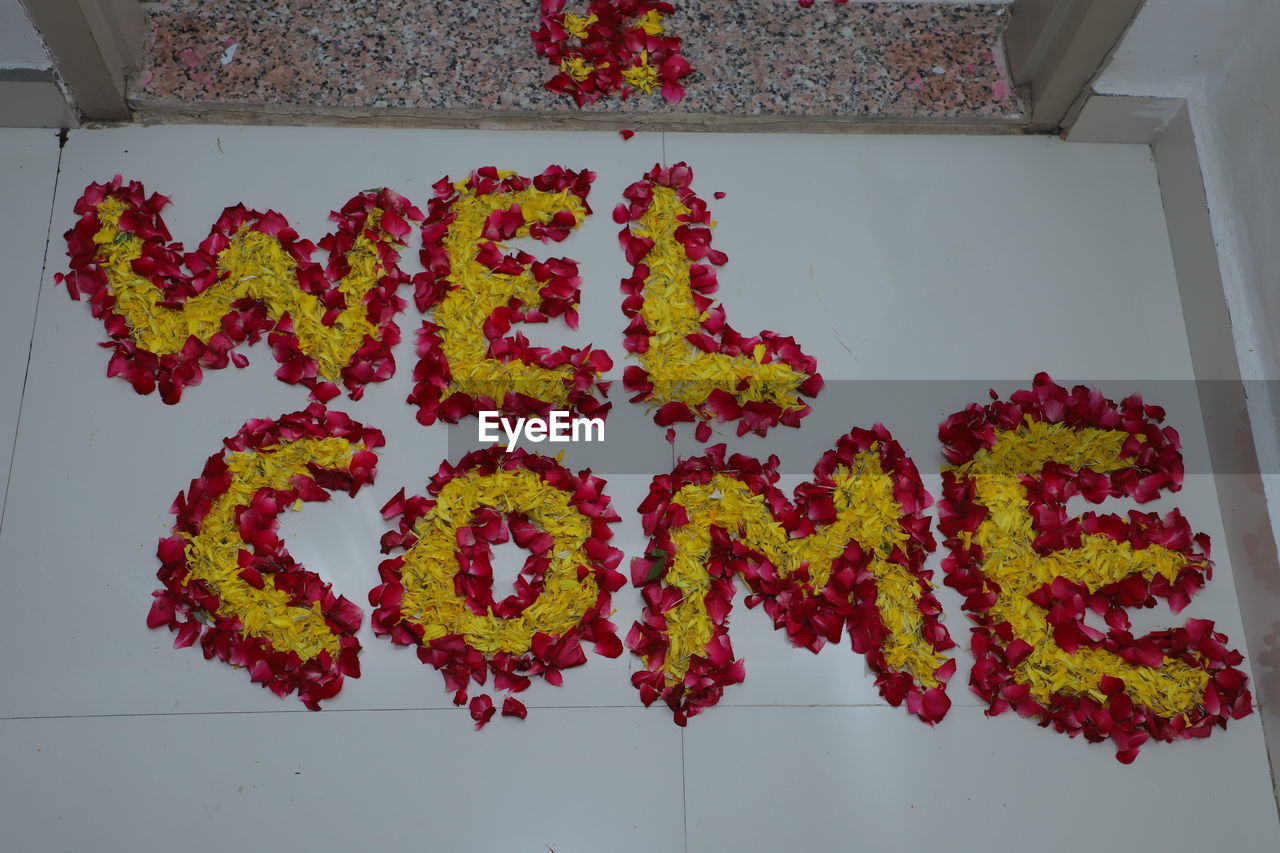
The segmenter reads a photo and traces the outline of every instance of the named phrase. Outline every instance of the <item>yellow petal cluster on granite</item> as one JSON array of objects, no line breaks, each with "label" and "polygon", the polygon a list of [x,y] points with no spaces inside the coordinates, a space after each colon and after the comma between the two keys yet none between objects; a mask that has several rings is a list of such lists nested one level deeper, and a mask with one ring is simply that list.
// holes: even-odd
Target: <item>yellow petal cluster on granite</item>
[{"label": "yellow petal cluster on granite", "polygon": [[[651,64],[648,50],[643,50],[640,55],[640,62],[622,71],[622,77],[627,84],[649,94],[661,85],[658,69]],[[560,70],[570,76],[577,82],[582,82],[598,69],[611,67],[609,61],[601,62],[599,66],[586,61],[581,55],[571,55],[560,60]],[[590,37],[589,28],[600,20],[595,13],[582,16],[567,12],[562,18],[562,24],[568,35],[583,41]],[[631,28],[637,28],[649,36],[661,35],[665,31],[661,13],[656,10],[651,10],[634,21]]]}]

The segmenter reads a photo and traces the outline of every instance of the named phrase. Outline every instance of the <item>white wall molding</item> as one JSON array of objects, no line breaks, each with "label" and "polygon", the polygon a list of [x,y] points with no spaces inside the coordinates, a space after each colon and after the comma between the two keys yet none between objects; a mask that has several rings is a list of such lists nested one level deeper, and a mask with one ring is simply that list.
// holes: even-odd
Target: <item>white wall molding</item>
[{"label": "white wall molding", "polygon": [[31,127],[66,128],[78,126],[75,116],[69,106],[66,94],[44,42],[19,0],[0,0],[0,127]]},{"label": "white wall molding", "polygon": [[[1280,57],[1273,45],[1280,28],[1280,5],[1271,0],[1225,0],[1210,5],[1194,0],[1149,0],[1097,81],[1076,125],[1068,133],[1069,140],[1151,142],[1158,170],[1197,379],[1219,399],[1201,399],[1226,523],[1227,537],[1255,680],[1254,686],[1272,760],[1273,779],[1280,777],[1280,572],[1275,543],[1280,540],[1280,280],[1280,250],[1274,237],[1280,230],[1280,144]],[[1176,115],[1160,127],[1153,112],[1181,103]]]}]

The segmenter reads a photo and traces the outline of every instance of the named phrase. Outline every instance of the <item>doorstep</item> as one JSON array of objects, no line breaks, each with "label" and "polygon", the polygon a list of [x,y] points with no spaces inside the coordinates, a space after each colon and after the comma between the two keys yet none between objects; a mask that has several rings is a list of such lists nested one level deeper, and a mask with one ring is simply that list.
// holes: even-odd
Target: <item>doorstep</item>
[{"label": "doorstep", "polygon": [[342,18],[300,14],[305,4],[252,0],[173,0],[148,5],[149,37],[144,67],[131,86],[130,104],[143,122],[210,121],[266,123],[556,127],[581,126],[730,130],[925,130],[935,132],[1021,132],[1028,115],[1010,81],[1002,47],[1009,6],[998,3],[818,3],[806,8],[791,0],[675,0],[676,11],[664,19],[667,34],[682,38],[681,52],[695,70],[683,80],[687,95],[672,106],[656,92],[609,99],[578,109],[569,97],[542,87],[558,70],[536,51],[530,33],[539,26],[539,0],[498,0],[484,4],[446,0],[346,0]]}]

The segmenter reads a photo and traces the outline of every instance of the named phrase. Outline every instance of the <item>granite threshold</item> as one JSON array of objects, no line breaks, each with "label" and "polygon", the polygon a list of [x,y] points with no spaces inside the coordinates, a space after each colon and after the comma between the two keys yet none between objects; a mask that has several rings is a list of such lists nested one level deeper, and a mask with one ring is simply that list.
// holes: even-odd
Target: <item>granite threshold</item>
[{"label": "granite threshold", "polygon": [[1012,82],[1002,43],[1009,10],[1005,2],[880,2],[820,3],[805,9],[793,0],[680,0],[664,24],[683,39],[682,52],[695,71],[684,80],[685,99],[669,105],[654,93],[606,99],[580,109],[543,85],[556,71],[535,51],[530,32],[538,23],[538,0],[497,0],[479,5],[461,0],[167,0],[148,5],[149,34],[146,61],[129,88],[130,102],[140,122],[219,122],[264,124],[516,128],[840,132],[1021,133],[1028,122],[1027,98]]},{"label": "granite threshold", "polygon": [[565,113],[540,113],[523,110],[424,110],[389,107],[363,108],[296,105],[193,104],[186,100],[169,102],[151,99],[130,101],[134,124],[147,125],[178,124],[459,129],[600,131],[625,129],[641,132],[814,133],[968,135],[1019,135],[1029,133],[1027,116],[989,117],[946,117],[767,115],[646,114],[601,112]]}]

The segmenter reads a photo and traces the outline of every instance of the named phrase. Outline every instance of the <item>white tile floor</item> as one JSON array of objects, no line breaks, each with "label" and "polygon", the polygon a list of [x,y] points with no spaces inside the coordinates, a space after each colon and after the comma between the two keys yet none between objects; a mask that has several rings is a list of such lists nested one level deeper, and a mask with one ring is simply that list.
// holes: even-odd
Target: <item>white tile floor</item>
[{"label": "white tile floor", "polygon": [[48,130],[5,129],[0,136],[4,162],[0,169],[0,197],[14,213],[0,233],[0,258],[4,259],[4,272],[0,280],[3,296],[0,318],[0,442],[0,473],[5,478],[0,487],[0,507],[6,495],[12,448],[16,432],[41,275],[59,153],[56,133]]},{"label": "white tile floor", "polygon": [[[531,173],[553,163],[597,170],[592,220],[554,252],[579,259],[585,282],[580,333],[553,324],[528,331],[537,342],[604,345],[623,366],[617,281],[627,272],[608,213],[624,188],[657,160],[689,160],[704,198],[719,189],[717,245],[731,256],[720,281],[732,324],[746,333],[766,327],[797,336],[829,379],[961,379],[910,423],[891,423],[937,492],[935,423],[1000,379],[1025,380],[1042,368],[1065,378],[1170,380],[1190,377],[1190,361],[1152,167],[1141,147],[1069,145],[1046,139],[640,134],[624,145],[616,135],[177,127],[73,132],[64,150],[48,132],[0,131],[5,279],[0,295],[0,458],[17,435],[0,534],[0,816],[5,850],[419,849],[461,851],[689,851],[994,849],[1277,850],[1280,832],[1256,715],[1203,742],[1149,746],[1131,767],[1115,763],[1111,748],[1072,741],[1010,716],[987,720],[967,687],[968,654],[960,650],[951,715],[934,730],[881,703],[860,658],[835,647],[816,657],[789,647],[760,614],[743,610],[734,622],[734,647],[747,662],[748,680],[682,733],[662,709],[641,709],[627,679],[635,661],[594,658],[557,688],[534,687],[526,723],[498,720],[477,734],[429,668],[363,629],[363,675],[317,715],[250,684],[245,675],[144,627],[169,502],[240,423],[302,407],[304,390],[274,381],[269,351],[251,347],[249,369],[212,372],[174,408],[104,377],[103,328],[51,281],[65,263],[61,238],[83,186],[120,172],[175,200],[165,217],[176,238],[195,243],[226,204],[280,209],[305,237],[325,234],[325,213],[364,187],[389,185],[423,204],[434,180],[490,163]],[[338,407],[388,433],[376,484],[365,492],[287,516],[284,529],[292,554],[356,602],[375,582],[381,504],[403,485],[418,490],[448,453],[443,427],[421,428],[402,401],[410,383],[412,310],[396,379]],[[1152,626],[1201,615],[1242,636],[1228,558],[1219,548],[1217,576],[1184,616],[1141,615]],[[648,477],[611,476],[609,490],[624,517],[615,543],[631,556],[644,548],[636,507]],[[1212,478],[1194,475],[1175,500],[1197,528],[1220,537],[1221,521]],[[776,443],[788,470],[806,470],[835,435],[804,430]],[[1170,407],[1190,457],[1204,449],[1195,405]],[[878,412],[820,410],[813,419],[868,425]],[[623,629],[639,611],[638,597],[625,589],[614,597]],[[966,634],[957,596],[940,592],[956,638]],[[656,427],[653,445],[636,452],[668,454]],[[53,241],[43,259],[51,204]]]}]

